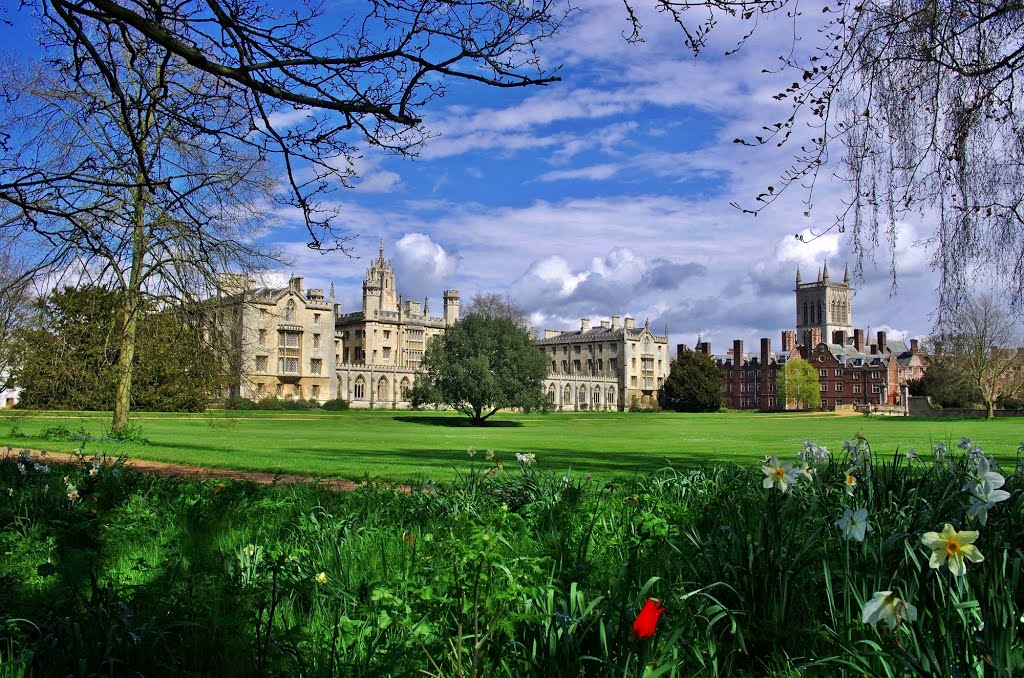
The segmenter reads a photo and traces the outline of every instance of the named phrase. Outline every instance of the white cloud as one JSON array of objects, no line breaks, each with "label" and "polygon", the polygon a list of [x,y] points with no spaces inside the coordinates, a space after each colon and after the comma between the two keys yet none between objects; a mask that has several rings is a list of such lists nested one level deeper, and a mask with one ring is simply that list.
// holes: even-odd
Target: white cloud
[{"label": "white cloud", "polygon": [[396,269],[396,281],[400,292],[411,298],[435,295],[455,272],[459,263],[458,257],[446,251],[444,247],[435,242],[426,234],[413,232],[405,235],[395,243],[394,261]]}]

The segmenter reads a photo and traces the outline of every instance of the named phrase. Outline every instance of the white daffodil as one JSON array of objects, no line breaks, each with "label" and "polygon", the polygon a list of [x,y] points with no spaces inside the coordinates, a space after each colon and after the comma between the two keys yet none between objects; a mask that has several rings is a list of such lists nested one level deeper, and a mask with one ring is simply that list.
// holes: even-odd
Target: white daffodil
[{"label": "white daffodil", "polygon": [[975,490],[987,482],[991,483],[992,487],[996,490],[1005,484],[1005,478],[997,472],[991,470],[991,466],[989,460],[984,457],[978,457],[970,478],[964,486],[962,491],[974,493]]},{"label": "white daffodil", "polygon": [[784,493],[788,490],[789,486],[795,484],[796,480],[792,474],[793,462],[788,462],[780,463],[776,456],[771,456],[767,465],[763,466],[762,470],[766,477],[763,481],[762,486],[767,489],[775,487]]},{"label": "white daffodil", "polygon": [[921,539],[922,544],[932,551],[929,562],[930,568],[937,569],[946,564],[951,573],[955,576],[960,576],[966,573],[965,558],[976,563],[984,560],[983,556],[973,544],[980,534],[976,531],[955,531],[951,525],[946,523],[941,533],[933,532],[926,532]]},{"label": "white daffodil", "polygon": [[941,465],[945,463],[945,457],[947,453],[946,444],[941,441],[933,447],[933,453],[935,457],[934,463]]},{"label": "white daffodil", "polygon": [[795,466],[790,472],[794,485],[801,477],[813,482],[815,469],[809,465],[805,460],[800,464]]},{"label": "white daffodil", "polygon": [[908,462],[921,461],[914,447],[910,447],[906,454],[906,458]]},{"label": "white daffodil", "polygon": [[989,509],[993,508],[995,504],[1010,498],[1010,493],[1004,490],[997,489],[1002,483],[995,485],[988,479],[985,482],[975,487],[972,492],[973,501],[967,512],[970,517],[975,518],[984,526],[987,522],[987,513]]},{"label": "white daffodil", "polygon": [[522,464],[529,466],[535,462],[536,458],[535,453],[515,453],[516,460]]},{"label": "white daffodil", "polygon": [[866,508],[859,508],[855,511],[847,509],[841,518],[835,523],[842,531],[847,540],[852,539],[859,542],[863,542],[867,532],[873,530],[872,526],[867,522],[868,512]]},{"label": "white daffodil", "polygon": [[912,622],[917,619],[917,611],[916,607],[895,596],[892,591],[880,591],[874,593],[871,600],[865,603],[862,612],[862,621],[866,624],[873,624],[883,620],[890,630],[895,630],[903,621]]},{"label": "white daffodil", "polygon": [[472,458],[473,457],[477,454],[477,451],[475,447],[471,446],[467,448],[466,452],[468,456]]}]

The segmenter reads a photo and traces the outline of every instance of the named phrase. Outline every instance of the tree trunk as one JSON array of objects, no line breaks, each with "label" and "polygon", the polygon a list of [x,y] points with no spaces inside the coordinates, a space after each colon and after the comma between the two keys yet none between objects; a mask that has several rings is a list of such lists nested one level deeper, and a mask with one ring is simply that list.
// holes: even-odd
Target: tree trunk
[{"label": "tree trunk", "polygon": [[986,419],[994,419],[994,407],[995,403],[993,399],[986,399]]},{"label": "tree trunk", "polygon": [[118,360],[116,370],[116,384],[112,428],[115,432],[128,427],[129,418],[137,328],[142,305],[142,265],[145,251],[145,232],[147,199],[145,188],[140,188],[136,191],[132,240],[131,267],[122,302],[121,323],[121,331]]}]

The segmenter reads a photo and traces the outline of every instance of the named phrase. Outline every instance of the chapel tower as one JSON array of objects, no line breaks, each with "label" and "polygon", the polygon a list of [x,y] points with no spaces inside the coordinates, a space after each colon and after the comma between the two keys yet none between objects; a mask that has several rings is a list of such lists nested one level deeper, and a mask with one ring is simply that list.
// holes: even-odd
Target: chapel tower
[{"label": "chapel tower", "polygon": [[795,286],[796,306],[796,328],[798,341],[802,346],[812,347],[821,342],[845,344],[848,337],[852,337],[852,291],[848,266],[841,282],[831,280],[829,274],[826,261],[823,269],[819,269],[816,281],[806,283],[802,282],[800,271],[797,267]]}]

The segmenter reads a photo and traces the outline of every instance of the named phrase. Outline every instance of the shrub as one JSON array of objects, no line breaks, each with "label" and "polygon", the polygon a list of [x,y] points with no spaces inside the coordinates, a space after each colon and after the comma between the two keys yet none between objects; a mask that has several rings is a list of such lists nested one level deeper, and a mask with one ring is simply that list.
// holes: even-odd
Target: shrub
[{"label": "shrub", "polygon": [[225,410],[233,410],[242,411],[259,409],[258,403],[250,399],[238,396],[233,396],[225,399],[223,406]]},{"label": "shrub", "polygon": [[322,403],[321,408],[326,411],[345,411],[349,409],[350,405],[348,401],[342,398],[336,398]]},{"label": "shrub", "polygon": [[283,401],[275,397],[265,398],[256,403],[256,409],[261,410],[284,410],[285,408]]}]

